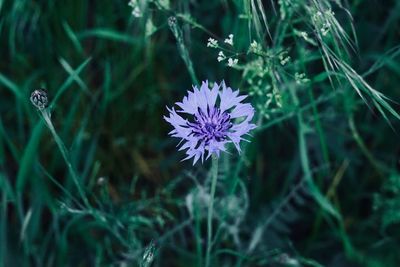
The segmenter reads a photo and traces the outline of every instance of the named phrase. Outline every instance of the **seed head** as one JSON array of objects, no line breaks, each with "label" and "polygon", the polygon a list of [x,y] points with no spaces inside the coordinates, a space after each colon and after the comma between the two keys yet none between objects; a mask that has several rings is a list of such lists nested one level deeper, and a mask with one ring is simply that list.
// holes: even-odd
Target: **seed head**
[{"label": "seed head", "polygon": [[40,110],[41,110],[45,109],[48,105],[47,91],[43,89],[36,89],[38,90],[34,90],[31,95],[30,100],[34,106]]}]

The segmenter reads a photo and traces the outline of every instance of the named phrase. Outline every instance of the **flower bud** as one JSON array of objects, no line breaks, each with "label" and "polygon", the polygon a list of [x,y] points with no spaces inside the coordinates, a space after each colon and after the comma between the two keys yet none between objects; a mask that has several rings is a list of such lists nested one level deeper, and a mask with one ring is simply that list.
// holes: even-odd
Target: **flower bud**
[{"label": "flower bud", "polygon": [[48,105],[47,91],[43,89],[36,89],[38,90],[34,90],[31,95],[30,100],[34,106],[40,110],[41,110],[45,109]]},{"label": "flower bud", "polygon": [[176,17],[172,16],[168,18],[168,24],[172,29],[172,27],[176,27],[177,21]]}]

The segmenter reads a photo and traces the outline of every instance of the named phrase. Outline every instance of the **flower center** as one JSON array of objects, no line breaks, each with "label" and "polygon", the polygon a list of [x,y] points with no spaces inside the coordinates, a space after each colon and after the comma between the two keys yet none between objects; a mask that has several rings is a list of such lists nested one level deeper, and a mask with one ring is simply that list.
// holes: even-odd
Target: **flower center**
[{"label": "flower center", "polygon": [[195,123],[188,123],[188,126],[191,127],[193,136],[197,137],[203,141],[207,145],[213,140],[220,142],[226,140],[228,130],[232,127],[232,123],[230,121],[230,115],[225,112],[221,112],[219,108],[207,107],[207,112],[203,112],[199,107],[198,111],[195,115]]},{"label": "flower center", "polygon": [[216,126],[215,124],[211,123],[207,123],[209,122],[205,123],[204,127],[207,132],[211,134],[215,134],[214,133]]}]

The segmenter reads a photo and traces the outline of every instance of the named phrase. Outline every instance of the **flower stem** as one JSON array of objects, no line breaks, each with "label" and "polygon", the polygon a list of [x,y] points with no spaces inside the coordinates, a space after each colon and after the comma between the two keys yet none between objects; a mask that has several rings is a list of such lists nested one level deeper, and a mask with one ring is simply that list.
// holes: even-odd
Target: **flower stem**
[{"label": "flower stem", "polygon": [[205,266],[208,267],[210,266],[210,261],[212,245],[212,221],[213,213],[214,199],[216,188],[218,173],[218,158],[216,155],[212,155],[212,162],[211,173],[212,179],[210,196],[210,200],[208,209],[207,226],[207,249],[206,253]]},{"label": "flower stem", "polygon": [[71,163],[68,152],[64,144],[59,136],[56,131],[50,117],[50,113],[47,108],[43,110],[40,110],[43,118],[46,124],[54,138],[67,166],[71,176],[78,190],[78,192],[83,200],[85,205],[90,208],[90,205],[85,193],[78,179],[78,176],[75,171]]}]

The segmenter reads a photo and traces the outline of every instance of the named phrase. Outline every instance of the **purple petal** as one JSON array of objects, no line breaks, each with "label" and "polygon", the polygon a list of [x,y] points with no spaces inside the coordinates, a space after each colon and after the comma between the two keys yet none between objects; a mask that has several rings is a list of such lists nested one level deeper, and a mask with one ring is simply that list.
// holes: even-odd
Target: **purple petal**
[{"label": "purple petal", "polygon": [[254,108],[248,103],[244,104],[239,104],[234,108],[230,114],[231,118],[238,118],[243,117],[245,116],[248,121],[252,119],[254,114]]},{"label": "purple petal", "polygon": [[242,96],[238,96],[239,92],[239,90],[233,91],[232,90],[230,87],[226,87],[225,84],[226,83],[222,83],[223,90],[220,93],[220,99],[221,101],[220,106],[221,112],[223,112],[230,109],[238,104],[247,97],[246,95]]}]

